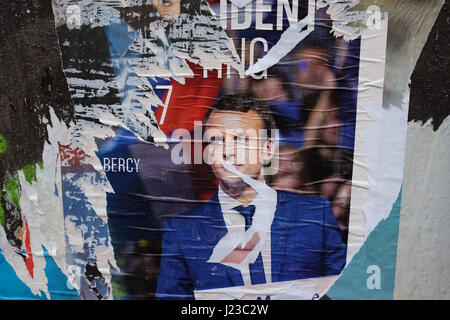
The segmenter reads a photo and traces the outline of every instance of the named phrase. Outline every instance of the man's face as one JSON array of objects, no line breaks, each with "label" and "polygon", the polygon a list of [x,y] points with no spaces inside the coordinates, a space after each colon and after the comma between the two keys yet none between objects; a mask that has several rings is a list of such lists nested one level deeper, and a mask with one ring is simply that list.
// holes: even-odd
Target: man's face
[{"label": "man's face", "polygon": [[276,175],[274,175],[272,182],[272,187],[276,189],[290,191],[299,190],[304,186],[304,182],[301,178],[301,173],[304,168],[304,164],[299,158],[297,154],[297,150],[293,147],[288,146],[284,146],[280,148],[278,153],[279,157],[279,169]]},{"label": "man's face", "polygon": [[276,101],[283,102],[288,100],[288,94],[284,88],[281,79],[277,77],[269,77],[266,79],[253,82],[253,89],[257,97],[264,100],[271,101]]},{"label": "man's face", "polygon": [[176,20],[180,15],[180,0],[153,0],[152,3],[153,7],[157,10],[163,19],[166,19],[172,21]]},{"label": "man's face", "polygon": [[261,131],[264,127],[264,122],[257,112],[252,109],[247,112],[219,111],[213,111],[205,125],[205,140],[209,143],[205,151],[207,160],[216,176],[220,181],[222,185],[233,188],[242,187],[244,183],[241,178],[229,171],[223,167],[223,161],[232,165],[239,171],[255,179],[263,179],[262,170],[264,163],[269,161],[273,156],[274,144],[272,139],[267,139]]},{"label": "man's face", "polygon": [[305,93],[305,94],[309,94],[319,89],[329,88],[334,86],[334,78],[331,71],[326,54],[322,49],[310,48],[302,51],[297,57],[298,61],[301,62],[298,67],[297,77],[297,81],[300,85]]}]

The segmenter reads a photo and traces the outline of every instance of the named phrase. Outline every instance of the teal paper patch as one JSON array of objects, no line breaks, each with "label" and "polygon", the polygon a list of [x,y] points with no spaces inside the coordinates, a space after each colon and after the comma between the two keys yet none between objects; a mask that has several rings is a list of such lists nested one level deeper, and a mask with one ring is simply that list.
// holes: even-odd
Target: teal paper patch
[{"label": "teal paper patch", "polygon": [[394,295],[395,273],[398,240],[399,220],[401,204],[401,190],[398,197],[393,206],[389,217],[385,220],[381,221],[368,237],[358,253],[353,258],[340,277],[330,289],[327,293],[328,297],[334,300],[392,300]]}]

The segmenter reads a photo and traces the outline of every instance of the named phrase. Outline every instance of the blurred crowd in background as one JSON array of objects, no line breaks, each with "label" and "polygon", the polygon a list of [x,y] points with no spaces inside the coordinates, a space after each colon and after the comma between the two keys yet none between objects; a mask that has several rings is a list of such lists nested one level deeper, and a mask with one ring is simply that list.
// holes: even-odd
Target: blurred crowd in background
[{"label": "blurred crowd in background", "polygon": [[[324,8],[316,11],[316,29],[290,53],[277,64],[267,70],[267,76],[260,79],[233,77],[224,82],[225,93],[250,93],[268,103],[280,131],[279,148],[279,172],[267,180],[271,186],[276,189],[315,195],[327,198],[331,203],[345,240],[347,240],[355,132],[357,94],[359,70],[359,39],[352,41],[345,41],[334,37],[331,32],[331,21]],[[268,40],[270,49],[278,39],[275,31],[248,30],[227,31],[234,40],[238,53],[242,49],[240,39],[247,36],[246,46],[250,44],[251,39],[258,36]],[[255,51],[259,56],[255,57],[254,61],[265,55],[260,45]],[[275,21],[276,15],[268,16],[266,22]],[[245,52],[250,52],[248,47]]]}]

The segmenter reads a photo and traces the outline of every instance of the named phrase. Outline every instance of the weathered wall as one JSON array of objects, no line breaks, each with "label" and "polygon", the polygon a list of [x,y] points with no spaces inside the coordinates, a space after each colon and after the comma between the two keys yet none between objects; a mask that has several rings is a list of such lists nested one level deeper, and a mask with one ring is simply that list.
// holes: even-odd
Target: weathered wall
[{"label": "weathered wall", "polygon": [[48,113],[51,105],[59,119],[69,122],[73,116],[73,108],[66,80],[61,65],[60,51],[57,39],[52,9],[50,1],[15,0],[2,2],[0,6],[0,41],[1,45],[0,56],[0,133],[7,142],[7,152],[2,155],[0,169],[0,182],[5,174],[12,174],[26,165],[36,163],[42,160],[42,151],[44,142],[48,137],[46,125],[50,118]]},{"label": "weathered wall", "polygon": [[[450,239],[448,234],[450,205],[449,180],[449,138],[448,75],[449,41],[447,32],[449,22],[448,7],[446,3],[430,36],[412,79],[411,90],[410,118],[405,161],[405,173],[400,224],[395,298],[440,299],[450,299],[450,289],[449,253]],[[11,173],[27,164],[39,161],[47,134],[41,120],[47,114],[49,105],[54,108],[59,118],[69,121],[72,115],[72,109],[66,81],[62,69],[50,5],[50,1],[39,2],[26,0],[17,0],[0,5],[1,28],[0,33],[0,42],[7,44],[0,51],[0,121],[3,125],[0,130],[13,152],[5,154],[4,163],[11,166],[0,168],[0,179],[6,172]],[[30,19],[29,16],[38,16],[39,19]]]},{"label": "weathered wall", "polygon": [[411,80],[411,94],[406,149],[397,259],[396,279],[394,299],[450,299],[450,256],[448,250],[450,243],[449,229],[450,225],[450,150],[450,114],[448,89],[450,86],[448,74],[449,66],[450,39],[447,31],[450,23],[448,6],[446,2],[429,37],[427,43],[417,64]]}]

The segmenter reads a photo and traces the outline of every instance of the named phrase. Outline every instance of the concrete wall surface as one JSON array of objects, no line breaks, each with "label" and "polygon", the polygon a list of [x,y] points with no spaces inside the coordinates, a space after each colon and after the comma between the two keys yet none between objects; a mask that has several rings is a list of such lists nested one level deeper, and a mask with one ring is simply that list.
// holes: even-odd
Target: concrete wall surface
[{"label": "concrete wall surface", "polygon": [[448,34],[450,21],[448,3],[445,3],[429,36],[411,79],[411,94],[404,171],[397,257],[396,277],[394,299],[450,299],[450,231],[450,118],[449,95],[450,81],[449,76],[450,40]]}]

